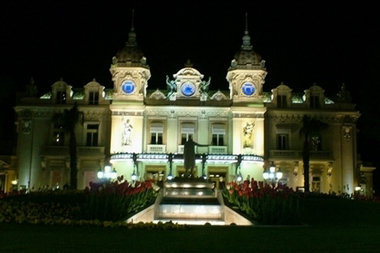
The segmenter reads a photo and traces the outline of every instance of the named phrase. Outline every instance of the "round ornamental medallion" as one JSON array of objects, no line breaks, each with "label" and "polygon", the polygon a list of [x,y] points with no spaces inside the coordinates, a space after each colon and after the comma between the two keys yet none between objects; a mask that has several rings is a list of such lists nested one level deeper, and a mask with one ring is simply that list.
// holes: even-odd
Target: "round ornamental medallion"
[{"label": "round ornamental medallion", "polygon": [[243,94],[247,96],[251,96],[255,93],[256,89],[254,85],[255,84],[253,84],[249,82],[243,84],[241,89],[242,89]]},{"label": "round ornamental medallion", "polygon": [[186,96],[190,96],[194,94],[195,92],[195,86],[194,84],[190,82],[185,82],[187,83],[182,84],[181,89],[182,94]]},{"label": "round ornamental medallion", "polygon": [[129,80],[125,81],[124,81],[121,87],[122,91],[127,94],[132,94],[135,90],[135,83],[133,81]]}]

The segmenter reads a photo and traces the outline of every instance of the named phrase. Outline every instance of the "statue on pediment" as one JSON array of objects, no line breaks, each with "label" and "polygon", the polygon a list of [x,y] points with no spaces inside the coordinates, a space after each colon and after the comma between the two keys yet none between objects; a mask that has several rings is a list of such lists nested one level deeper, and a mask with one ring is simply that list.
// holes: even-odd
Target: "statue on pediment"
[{"label": "statue on pediment", "polygon": [[351,103],[351,95],[349,91],[347,89],[344,83],[343,82],[341,89],[338,93],[339,102],[347,103]]},{"label": "statue on pediment", "polygon": [[177,93],[177,88],[175,80],[170,80],[168,75],[167,77],[166,75],[166,83],[169,91],[167,95],[167,98],[170,98],[176,91]]},{"label": "statue on pediment", "polygon": [[207,94],[211,80],[211,76],[207,82],[205,81],[203,81],[201,82],[199,88],[200,86],[200,91],[201,95],[207,95]]}]

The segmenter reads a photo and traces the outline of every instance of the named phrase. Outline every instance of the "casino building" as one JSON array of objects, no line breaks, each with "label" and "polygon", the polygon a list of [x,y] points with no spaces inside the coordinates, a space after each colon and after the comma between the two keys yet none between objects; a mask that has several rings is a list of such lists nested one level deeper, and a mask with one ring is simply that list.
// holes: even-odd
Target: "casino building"
[{"label": "casino building", "polygon": [[176,72],[166,78],[167,90],[149,90],[148,85],[151,74],[147,61],[136,42],[136,35],[132,26],[126,45],[113,57],[110,69],[114,89],[107,89],[94,79],[79,90],[60,80],[53,84],[50,92],[38,98],[34,97],[33,87],[16,105],[18,138],[17,149],[17,172],[18,188],[36,190],[40,188],[62,187],[70,182],[69,136],[60,125],[51,121],[54,115],[72,107],[76,103],[80,112],[84,114],[84,123],[76,125],[75,133],[77,142],[78,188],[83,189],[92,181],[98,181],[97,172],[110,167],[128,180],[154,179],[159,185],[170,176],[179,177],[184,176],[183,155],[184,143],[191,137],[195,142],[209,146],[196,148],[196,168],[193,173],[198,177],[204,176],[215,182],[217,187],[222,187],[227,182],[249,178],[262,181],[264,171],[272,167],[283,174],[279,182],[295,189],[303,189],[304,185],[302,154],[303,140],[299,134],[302,127],[302,120],[305,115],[325,123],[327,128],[310,136],[310,190],[320,192],[344,192],[352,194],[359,185],[362,194],[372,195],[372,167],[364,167],[358,159],[356,141],[356,123],[360,115],[351,102],[349,93],[343,85],[336,98],[327,98],[323,89],[317,85],[307,87],[303,93],[297,93],[283,83],[270,91],[264,93],[264,84],[267,73],[264,61],[252,48],[248,31],[244,34],[241,47],[232,59],[230,66],[226,72],[228,87],[215,91],[209,90],[210,80],[188,62]]}]

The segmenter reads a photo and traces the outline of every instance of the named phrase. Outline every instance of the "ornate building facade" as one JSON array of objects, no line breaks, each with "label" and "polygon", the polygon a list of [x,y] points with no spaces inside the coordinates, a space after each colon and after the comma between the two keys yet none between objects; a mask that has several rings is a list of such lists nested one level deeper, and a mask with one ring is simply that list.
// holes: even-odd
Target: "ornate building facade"
[{"label": "ornate building facade", "polygon": [[284,83],[269,92],[264,92],[264,84],[267,73],[264,61],[252,48],[247,30],[244,35],[242,46],[233,59],[225,75],[229,85],[226,90],[209,91],[210,81],[188,62],[178,72],[167,78],[167,90],[148,90],[148,82],[151,75],[147,60],[137,44],[133,27],[126,45],[113,58],[110,70],[114,86],[110,91],[94,80],[80,89],[75,89],[62,80],[53,84],[51,92],[39,98],[25,95],[16,106],[18,135],[17,156],[18,187],[29,189],[60,187],[70,182],[70,158],[68,148],[68,135],[60,125],[53,123],[52,117],[77,104],[84,117],[83,125],[77,124],[75,131],[78,148],[78,188],[84,189],[91,181],[97,181],[97,172],[110,163],[118,175],[122,175],[128,180],[153,178],[159,185],[170,176],[184,176],[183,154],[184,144],[189,138],[208,147],[196,147],[196,168],[193,174],[214,180],[219,188],[222,183],[249,177],[263,181],[263,171],[272,165],[284,172],[280,182],[296,189],[304,188],[302,153],[303,141],[299,134],[302,127],[302,119],[306,115],[326,123],[328,128],[311,136],[310,159],[310,190],[321,192],[345,192],[351,194],[359,184],[364,194],[372,195],[372,168],[360,166],[357,155],[356,138],[356,122],[360,115],[351,102],[349,94],[343,86],[336,100],[325,97],[323,88],[314,85],[301,94],[295,93]]}]

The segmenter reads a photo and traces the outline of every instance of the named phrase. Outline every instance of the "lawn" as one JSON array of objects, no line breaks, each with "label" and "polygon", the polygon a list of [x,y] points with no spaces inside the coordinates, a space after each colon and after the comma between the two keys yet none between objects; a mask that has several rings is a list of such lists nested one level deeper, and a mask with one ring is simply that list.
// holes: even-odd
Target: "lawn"
[{"label": "lawn", "polygon": [[119,228],[57,226],[16,224],[0,223],[0,252],[117,252],[193,252],[197,251],[220,252],[308,252],[376,252],[380,247],[380,203],[362,202],[343,199],[326,199],[310,198],[306,200],[303,220],[308,225],[295,227],[269,227],[207,226],[191,226],[186,230],[169,230],[165,231]]}]

